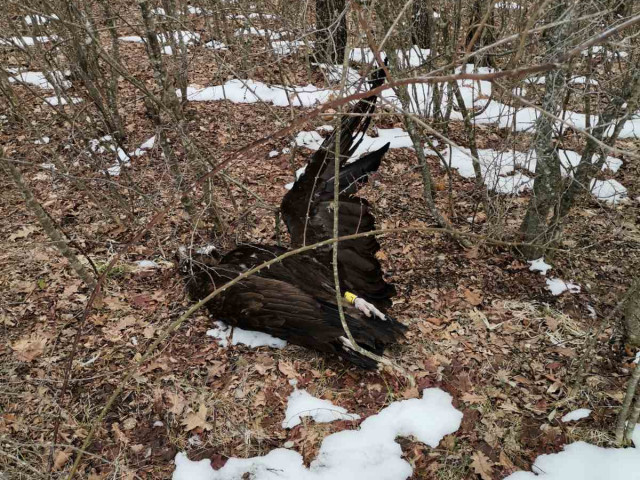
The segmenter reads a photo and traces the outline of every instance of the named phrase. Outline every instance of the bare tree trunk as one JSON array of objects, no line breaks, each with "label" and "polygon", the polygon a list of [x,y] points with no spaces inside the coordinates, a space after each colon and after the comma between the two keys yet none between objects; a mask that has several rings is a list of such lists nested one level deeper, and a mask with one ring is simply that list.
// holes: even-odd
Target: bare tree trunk
[{"label": "bare tree trunk", "polygon": [[626,302],[624,310],[624,322],[626,337],[626,341],[634,348],[640,349],[640,277],[638,277],[630,287],[631,294]]},{"label": "bare tree trunk", "polygon": [[345,5],[345,0],[316,0],[316,54],[319,61],[333,64],[341,62],[344,55],[347,39],[347,31]]},{"label": "bare tree trunk", "polygon": [[[529,258],[536,258],[542,255],[544,250],[544,244],[550,241],[548,229],[548,220],[554,209],[559,203],[561,193],[560,189],[562,184],[560,160],[553,136],[554,120],[546,115],[540,115],[536,123],[536,135],[534,143],[537,158],[536,173],[533,190],[526,214],[521,227],[526,242],[538,244],[537,246],[525,248],[523,253]],[[545,92],[542,104],[543,110],[557,117],[560,110],[566,87],[566,76],[564,71],[559,69],[549,72],[546,76]],[[551,54],[560,50],[570,31],[570,21],[550,31],[546,39],[546,43]],[[566,7],[558,7],[557,20],[564,15]]]},{"label": "bare tree trunk", "polygon": [[69,262],[69,264],[80,278],[84,281],[86,285],[92,288],[96,285],[93,277],[85,268],[79,260],[75,253],[70,249],[66,241],[49,216],[41,205],[35,198],[30,189],[25,183],[18,169],[14,166],[12,162],[5,159],[1,148],[0,151],[0,160],[5,170],[10,174],[28,206],[34,214],[44,231],[51,239],[53,244]]},{"label": "bare tree trunk", "polygon": [[414,23],[413,26],[412,38],[414,44],[421,48],[428,49],[432,49],[433,19],[433,8],[430,0],[415,0],[413,6]]},{"label": "bare tree trunk", "polygon": [[[489,25],[494,25],[493,0],[488,1],[484,0],[474,0],[472,7],[471,22],[467,33],[466,42],[467,48],[471,48],[472,51],[481,48],[494,42],[493,28],[487,28],[483,21],[489,12],[489,16],[486,20]],[[494,66],[491,57],[484,55],[479,58],[476,58],[474,63],[477,65],[488,66]],[[490,8],[491,12],[486,11]]]}]

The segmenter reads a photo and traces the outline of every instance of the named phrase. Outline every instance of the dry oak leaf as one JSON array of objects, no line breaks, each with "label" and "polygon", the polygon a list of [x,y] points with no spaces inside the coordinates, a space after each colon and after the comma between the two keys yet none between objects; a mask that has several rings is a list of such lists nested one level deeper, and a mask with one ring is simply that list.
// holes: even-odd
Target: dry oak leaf
[{"label": "dry oak leaf", "polygon": [[490,460],[485,454],[480,451],[475,451],[472,455],[473,460],[471,464],[476,474],[477,474],[484,480],[492,480],[492,476],[493,464]]},{"label": "dry oak leaf", "polygon": [[71,456],[71,452],[69,451],[57,451],[54,457],[54,459],[53,470],[56,471],[60,470],[67,462]]},{"label": "dry oak leaf", "polygon": [[473,306],[481,305],[482,301],[482,297],[481,293],[467,289],[465,289],[463,293],[466,301]]},{"label": "dry oak leaf", "polygon": [[467,392],[468,393],[464,393],[461,397],[461,400],[467,403],[474,404],[480,404],[484,403],[487,399],[486,396]]},{"label": "dry oak leaf", "polygon": [[169,412],[175,415],[180,415],[183,411],[186,405],[185,399],[180,394],[172,392],[165,392],[165,396],[169,401],[171,403],[171,407],[169,408]]},{"label": "dry oak leaf", "polygon": [[295,379],[298,375],[298,374],[293,365],[289,362],[287,362],[280,360],[278,363],[278,367],[279,371],[291,379]]},{"label": "dry oak leaf", "polygon": [[185,427],[185,431],[190,431],[194,429],[199,428],[203,430],[210,430],[214,427],[206,421],[207,415],[207,409],[204,404],[200,404],[198,412],[192,412],[187,413],[182,423]]},{"label": "dry oak leaf", "polygon": [[34,335],[22,338],[14,343],[11,347],[14,352],[16,358],[21,361],[27,362],[31,362],[36,358],[40,356],[44,353],[44,348],[48,340],[47,338]]}]

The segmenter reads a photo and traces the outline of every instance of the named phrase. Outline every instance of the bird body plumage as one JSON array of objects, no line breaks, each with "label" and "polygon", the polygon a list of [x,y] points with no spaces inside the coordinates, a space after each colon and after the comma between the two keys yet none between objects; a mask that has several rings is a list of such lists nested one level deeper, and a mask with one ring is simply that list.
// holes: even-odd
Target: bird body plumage
[{"label": "bird body plumage", "polygon": [[[343,341],[345,334],[337,309],[335,286],[333,280],[331,246],[325,246],[313,251],[285,258],[225,289],[206,305],[212,316],[240,328],[262,331],[296,344],[323,352],[337,354],[362,368],[376,368],[376,362],[345,346]],[[281,210],[294,247],[316,243],[333,237],[333,202],[336,135],[334,131],[311,158],[305,172],[283,198]],[[350,114],[341,119],[339,195],[339,235],[343,236],[375,230],[375,221],[368,202],[355,196],[359,188],[379,166],[389,144],[350,163],[349,159],[361,142],[375,109],[376,95],[357,101]],[[288,250],[279,246],[251,244],[241,246],[220,257],[216,252],[196,254],[181,261],[188,276],[187,288],[193,299],[201,299],[247,270],[281,255]],[[342,291],[351,291],[383,310],[390,306],[396,289],[384,280],[381,266],[375,255],[380,247],[373,235],[341,242],[338,249],[338,268]],[[357,343],[372,352],[381,355],[385,347],[398,341],[407,328],[389,316],[384,320],[375,316],[369,318],[344,301],[345,319]],[[370,82],[373,89],[385,80],[381,68]]]}]

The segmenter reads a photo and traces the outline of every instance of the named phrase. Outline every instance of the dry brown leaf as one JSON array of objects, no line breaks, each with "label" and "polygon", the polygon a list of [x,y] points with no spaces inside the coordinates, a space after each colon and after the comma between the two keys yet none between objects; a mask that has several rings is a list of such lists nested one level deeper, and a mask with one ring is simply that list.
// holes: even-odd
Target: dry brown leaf
[{"label": "dry brown leaf", "polygon": [[27,362],[31,362],[36,358],[42,355],[46,344],[48,340],[47,338],[38,336],[36,333],[28,337],[25,337],[15,342],[11,347],[14,352],[16,358],[21,361]]},{"label": "dry brown leaf", "polygon": [[467,403],[474,404],[481,404],[485,402],[486,401],[486,397],[482,395],[475,394],[466,392],[468,393],[464,393],[461,397],[461,400]]},{"label": "dry brown leaf", "polygon": [[406,389],[402,394],[403,398],[407,399],[414,398],[418,398],[419,396],[419,392],[417,387],[413,386]]},{"label": "dry brown leaf", "polygon": [[429,317],[425,319],[427,320],[426,321],[434,325],[439,326],[443,324],[444,322],[444,320],[436,317]]},{"label": "dry brown leaf", "polygon": [[466,301],[473,306],[481,305],[482,301],[482,296],[480,292],[470,291],[472,290],[466,289],[465,289],[463,293],[464,296]]},{"label": "dry brown leaf", "polygon": [[293,365],[289,362],[287,362],[280,360],[278,363],[278,367],[279,371],[291,379],[295,379],[298,375],[298,374]]},{"label": "dry brown leaf", "polygon": [[499,458],[500,464],[506,468],[511,469],[515,467],[515,466],[508,456],[503,452],[505,451],[501,451],[499,455]]},{"label": "dry brown leaf", "polygon": [[8,240],[11,241],[15,241],[16,239],[20,239],[28,237],[30,234],[37,230],[36,226],[30,225],[26,225],[16,232],[10,235],[9,234]]},{"label": "dry brown leaf", "polygon": [[165,392],[165,396],[170,403],[171,403],[171,407],[169,408],[169,412],[177,416],[181,414],[186,406],[186,402],[184,398],[179,394],[175,392]]},{"label": "dry brown leaf", "polygon": [[60,470],[67,462],[71,456],[71,452],[69,451],[57,451],[55,454],[54,459],[53,470],[56,471]]},{"label": "dry brown leaf", "polygon": [[185,431],[190,431],[194,429],[199,428],[203,430],[210,430],[214,427],[206,421],[207,417],[207,407],[201,403],[197,412],[190,411],[192,412],[187,413],[182,423],[185,427]]},{"label": "dry brown leaf", "polygon": [[263,391],[259,391],[254,398],[253,405],[254,407],[265,406],[266,404],[266,399],[265,395]]},{"label": "dry brown leaf", "polygon": [[483,452],[476,450],[472,455],[473,460],[471,464],[476,474],[477,474],[484,480],[492,480],[492,476],[493,464],[487,456]]}]

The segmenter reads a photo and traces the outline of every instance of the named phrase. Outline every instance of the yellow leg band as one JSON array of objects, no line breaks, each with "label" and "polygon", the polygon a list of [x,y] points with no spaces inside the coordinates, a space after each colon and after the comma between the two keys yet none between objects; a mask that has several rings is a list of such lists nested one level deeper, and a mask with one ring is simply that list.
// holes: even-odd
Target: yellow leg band
[{"label": "yellow leg band", "polygon": [[352,293],[347,291],[346,293],[345,291],[344,297],[349,303],[354,304],[357,297],[356,295]]}]

